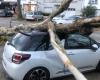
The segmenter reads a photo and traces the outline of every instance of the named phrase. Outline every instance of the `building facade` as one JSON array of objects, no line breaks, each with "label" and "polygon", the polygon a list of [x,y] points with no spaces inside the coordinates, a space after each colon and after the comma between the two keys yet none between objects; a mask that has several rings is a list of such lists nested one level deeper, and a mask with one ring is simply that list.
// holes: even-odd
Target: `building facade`
[{"label": "building facade", "polygon": [[[89,5],[96,6],[97,10],[97,14],[99,17],[100,13],[100,0],[73,0],[69,7],[66,11],[68,12],[65,12],[69,15],[70,14],[77,15],[81,15],[82,13],[82,9]],[[38,6],[38,10],[39,10],[46,13],[51,13],[59,8],[60,5],[63,0],[35,0],[33,1],[37,2]]]},{"label": "building facade", "polygon": [[[45,13],[52,13],[52,12],[57,10],[58,9],[60,5],[63,0],[21,0],[22,11],[24,12],[31,11],[38,11],[36,10],[44,12]],[[98,7],[97,8],[97,14],[99,17],[100,13],[100,0],[73,0],[69,7],[66,11],[66,14],[70,15],[68,14],[75,15],[81,15],[82,9],[87,6],[90,5]],[[17,0],[3,0],[7,2],[8,1],[17,2]]]},{"label": "building facade", "polygon": [[[39,10],[45,13],[52,13],[52,12],[57,10],[58,9],[60,5],[63,0],[33,0],[37,3],[38,9]],[[70,5],[70,6],[66,11],[66,12],[68,15],[71,14],[76,15],[80,15],[82,7],[81,9],[82,6],[83,8],[82,0],[73,0],[73,1]],[[81,7],[76,7],[79,6]]]}]

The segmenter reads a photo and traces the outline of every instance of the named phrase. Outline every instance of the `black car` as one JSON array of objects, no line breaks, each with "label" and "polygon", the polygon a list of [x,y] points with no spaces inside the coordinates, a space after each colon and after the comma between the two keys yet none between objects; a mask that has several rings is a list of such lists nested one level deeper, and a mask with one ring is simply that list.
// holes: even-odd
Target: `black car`
[{"label": "black car", "polygon": [[0,12],[0,16],[5,17],[12,17],[13,15],[12,11],[9,9],[1,9]]}]

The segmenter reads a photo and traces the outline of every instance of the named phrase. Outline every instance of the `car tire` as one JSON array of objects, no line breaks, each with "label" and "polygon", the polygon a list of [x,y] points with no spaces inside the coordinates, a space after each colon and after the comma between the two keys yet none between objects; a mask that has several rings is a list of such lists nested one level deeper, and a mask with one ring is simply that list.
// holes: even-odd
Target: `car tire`
[{"label": "car tire", "polygon": [[38,68],[34,68],[28,72],[25,76],[23,80],[49,80],[50,78],[50,74],[48,70],[46,68],[42,67],[36,67]]},{"label": "car tire", "polygon": [[96,68],[97,73],[98,72],[100,72],[100,60]]}]

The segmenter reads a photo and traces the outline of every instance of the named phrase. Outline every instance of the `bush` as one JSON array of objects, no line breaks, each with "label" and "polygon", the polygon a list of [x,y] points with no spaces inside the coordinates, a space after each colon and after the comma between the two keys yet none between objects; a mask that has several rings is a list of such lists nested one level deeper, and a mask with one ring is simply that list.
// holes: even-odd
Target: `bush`
[{"label": "bush", "polygon": [[96,9],[98,9],[94,6],[90,6],[92,5],[88,6],[82,10],[82,16],[85,17],[94,17],[96,14]]},{"label": "bush", "polygon": [[7,36],[0,36],[0,46],[5,44],[5,42],[11,37]]}]

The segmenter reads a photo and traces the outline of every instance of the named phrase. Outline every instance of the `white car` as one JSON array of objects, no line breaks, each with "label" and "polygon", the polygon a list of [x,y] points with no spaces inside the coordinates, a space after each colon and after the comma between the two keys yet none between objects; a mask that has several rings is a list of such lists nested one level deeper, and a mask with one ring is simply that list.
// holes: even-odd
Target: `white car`
[{"label": "white car", "polygon": [[43,20],[43,16],[41,12],[39,11],[30,11],[31,12],[27,12],[25,15],[25,19],[28,20]]},{"label": "white car", "polygon": [[[4,48],[3,57],[2,63],[5,70],[9,75],[9,76],[15,80],[48,80],[51,78],[59,77],[64,76],[71,74],[67,68],[65,68],[65,66],[63,62],[61,60],[57,54],[56,50],[53,48],[50,42],[50,40],[48,32],[32,31],[33,32],[28,32],[22,33],[24,32],[19,33],[14,37],[11,40],[7,41]],[[86,71],[95,69],[98,71],[100,71],[100,44],[95,41],[92,39],[83,35],[79,34],[70,34],[68,35],[64,35],[66,36],[59,35],[60,39],[61,39],[66,50],[66,55],[68,55],[71,60],[76,67],[81,71]]]},{"label": "white car", "polygon": [[67,24],[75,22],[74,21],[79,19],[83,17],[75,15],[74,15],[66,18],[64,15],[60,15],[58,16],[53,18],[52,21],[57,24]]}]

